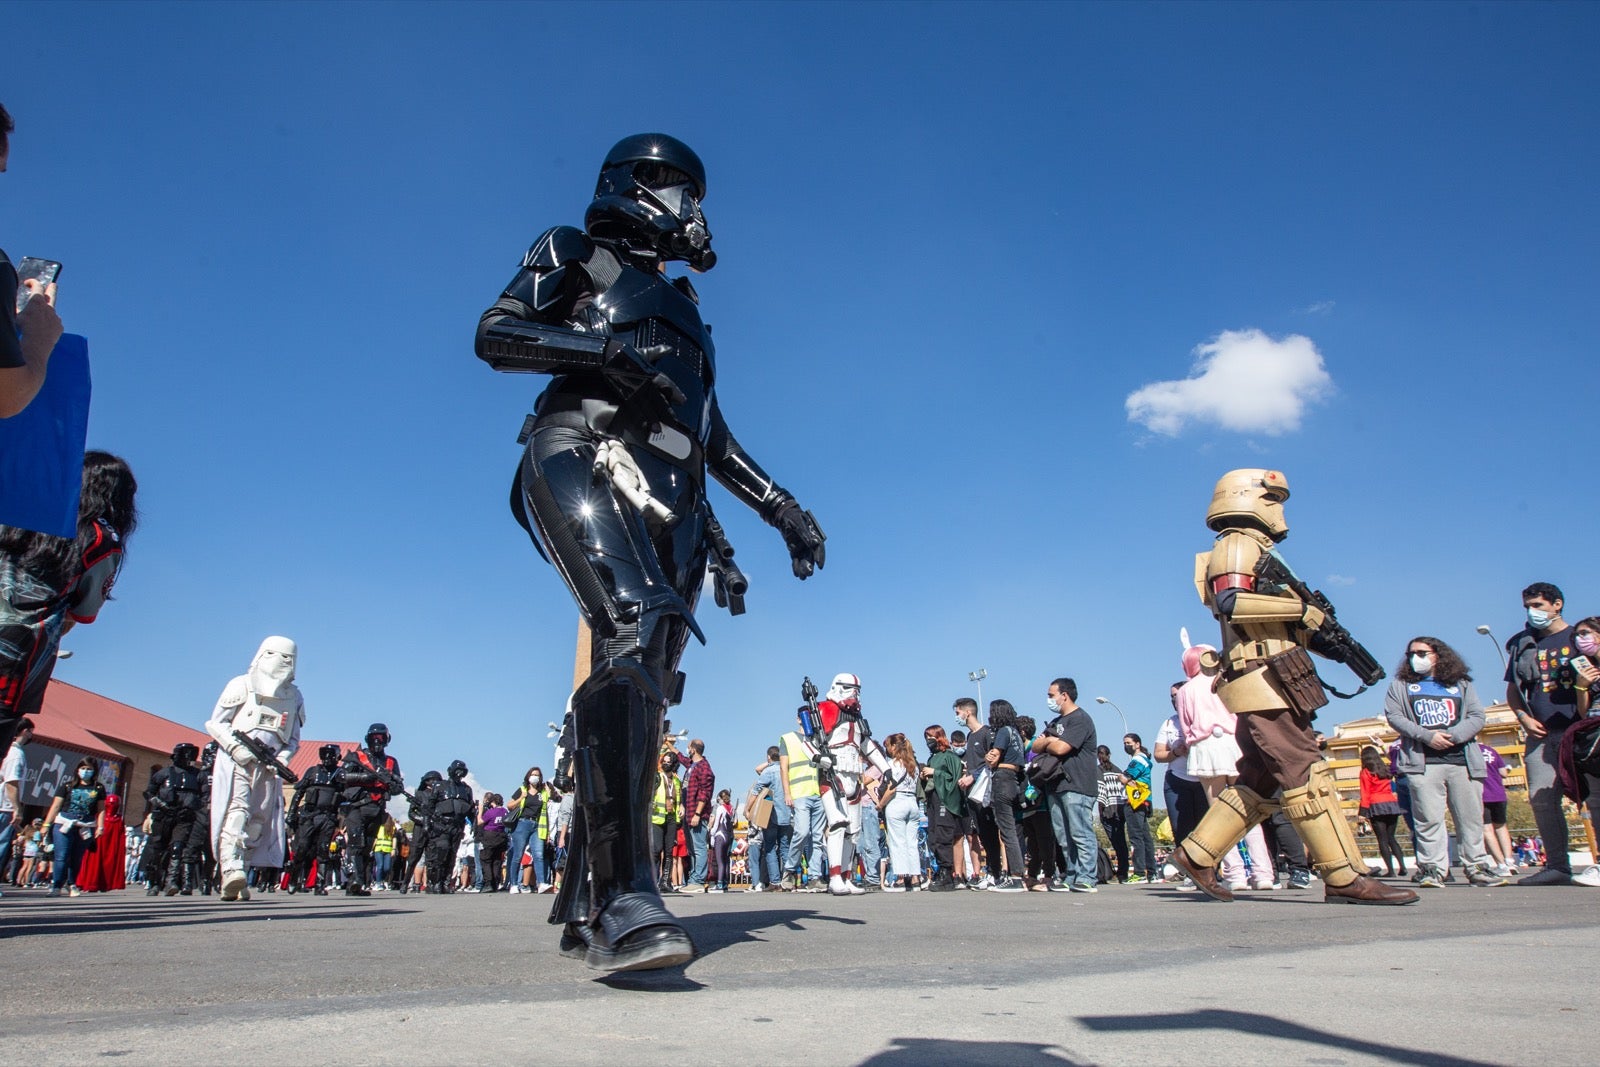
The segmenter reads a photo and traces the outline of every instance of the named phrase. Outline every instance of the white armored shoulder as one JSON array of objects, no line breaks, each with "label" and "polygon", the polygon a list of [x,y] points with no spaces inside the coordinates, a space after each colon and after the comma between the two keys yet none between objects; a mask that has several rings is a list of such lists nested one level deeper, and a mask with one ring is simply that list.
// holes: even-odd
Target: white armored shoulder
[{"label": "white armored shoulder", "polygon": [[243,705],[249,696],[248,680],[247,676],[242,675],[232,679],[225,687],[218,702],[221,707],[237,707]]}]

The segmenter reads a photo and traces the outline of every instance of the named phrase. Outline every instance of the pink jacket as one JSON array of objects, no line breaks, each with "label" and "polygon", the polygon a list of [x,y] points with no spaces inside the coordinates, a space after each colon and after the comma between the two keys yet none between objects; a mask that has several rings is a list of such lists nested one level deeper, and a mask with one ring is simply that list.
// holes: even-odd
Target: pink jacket
[{"label": "pink jacket", "polygon": [[1192,745],[1214,735],[1214,727],[1220,727],[1225,734],[1235,733],[1237,718],[1226,707],[1212,689],[1213,679],[1198,671],[1198,662],[1201,652],[1213,650],[1209,646],[1195,645],[1184,652],[1184,668],[1190,679],[1179,690],[1177,696],[1177,709],[1186,744]]}]

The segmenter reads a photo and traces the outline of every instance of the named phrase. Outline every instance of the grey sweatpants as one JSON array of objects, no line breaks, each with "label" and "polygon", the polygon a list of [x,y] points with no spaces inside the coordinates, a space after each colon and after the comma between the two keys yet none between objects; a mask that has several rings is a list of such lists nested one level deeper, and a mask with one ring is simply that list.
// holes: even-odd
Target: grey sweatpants
[{"label": "grey sweatpants", "polygon": [[1459,854],[1464,865],[1488,865],[1489,861],[1484,849],[1483,840],[1481,783],[1470,778],[1464,765],[1429,762],[1421,775],[1408,775],[1415,819],[1415,852],[1418,865],[1449,869],[1449,854],[1445,818],[1446,808],[1455,824]]}]

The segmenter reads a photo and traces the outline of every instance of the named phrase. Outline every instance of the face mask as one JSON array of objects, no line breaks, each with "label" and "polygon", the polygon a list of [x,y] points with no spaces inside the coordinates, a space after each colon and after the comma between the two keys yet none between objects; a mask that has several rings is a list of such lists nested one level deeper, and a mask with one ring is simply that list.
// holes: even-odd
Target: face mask
[{"label": "face mask", "polygon": [[1539,609],[1528,609],[1527,614],[1528,622],[1533,629],[1543,630],[1549,627],[1552,617],[1550,613]]},{"label": "face mask", "polygon": [[80,769],[78,772],[78,777],[80,781],[87,782],[92,780],[94,776],[94,772],[89,769]]},{"label": "face mask", "polygon": [[1057,701],[1053,698],[1047,698],[1047,706],[1051,712],[1059,714],[1060,710]]},{"label": "face mask", "polygon": [[1580,652],[1586,656],[1592,656],[1600,652],[1600,640],[1587,632],[1576,637],[1575,643]]},{"label": "face mask", "polygon": [[528,781],[530,785],[537,786],[543,781],[539,775],[534,775],[529,777]]},{"label": "face mask", "polygon": [[1426,655],[1412,654],[1410,657],[1410,665],[1413,673],[1420,675],[1426,675],[1431,673],[1431,657]]},{"label": "face mask", "polygon": [[961,745],[959,746],[953,746],[952,751],[958,755],[964,755],[967,749],[966,745]]},{"label": "face mask", "polygon": [[1126,754],[1131,755],[1135,753],[1135,749],[1133,745],[1129,744],[1125,744],[1123,747]]}]

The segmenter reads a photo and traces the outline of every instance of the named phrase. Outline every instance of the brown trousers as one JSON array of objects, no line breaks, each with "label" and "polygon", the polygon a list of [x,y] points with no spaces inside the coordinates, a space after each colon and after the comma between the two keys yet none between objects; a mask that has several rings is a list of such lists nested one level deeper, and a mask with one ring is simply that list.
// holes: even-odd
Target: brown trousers
[{"label": "brown trousers", "polygon": [[1319,749],[1309,717],[1288,708],[1276,711],[1254,712],[1238,715],[1236,739],[1243,754],[1237,765],[1238,782],[1264,798],[1272,798],[1279,789],[1292,790],[1308,785],[1310,768],[1325,757]]}]

